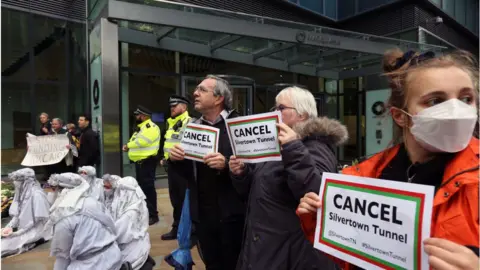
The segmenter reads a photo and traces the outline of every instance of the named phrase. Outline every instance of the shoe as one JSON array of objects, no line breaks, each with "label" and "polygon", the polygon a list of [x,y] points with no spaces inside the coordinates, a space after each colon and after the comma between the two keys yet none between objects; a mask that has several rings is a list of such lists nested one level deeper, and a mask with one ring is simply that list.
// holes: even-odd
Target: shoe
[{"label": "shoe", "polygon": [[175,228],[171,228],[173,229],[169,232],[162,235],[161,238],[163,240],[173,240],[177,239],[177,229]]},{"label": "shoe", "polygon": [[153,217],[155,218],[150,217],[149,220],[149,224],[150,226],[155,224],[159,222],[159,218],[157,217]]}]

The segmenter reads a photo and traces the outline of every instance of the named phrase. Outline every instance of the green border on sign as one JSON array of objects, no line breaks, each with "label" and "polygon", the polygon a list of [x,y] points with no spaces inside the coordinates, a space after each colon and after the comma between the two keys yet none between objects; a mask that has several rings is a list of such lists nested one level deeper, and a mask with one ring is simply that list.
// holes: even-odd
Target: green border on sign
[{"label": "green border on sign", "polygon": [[[373,194],[387,197],[394,198],[411,201],[416,203],[415,212],[414,243],[413,241],[414,253],[414,258],[413,265],[415,270],[417,269],[417,263],[418,232],[420,208],[420,198],[387,192],[366,189],[333,183],[327,183],[326,184],[327,186],[325,190],[323,205],[326,205],[326,200],[329,188],[331,186],[355,191],[360,192]],[[326,218],[324,215],[322,218],[322,229],[321,236],[322,240],[329,243],[340,247],[351,252],[388,266],[395,269],[407,269],[402,267],[373,256],[356,249],[349,247],[327,238],[324,236],[325,232],[325,222]]]}]

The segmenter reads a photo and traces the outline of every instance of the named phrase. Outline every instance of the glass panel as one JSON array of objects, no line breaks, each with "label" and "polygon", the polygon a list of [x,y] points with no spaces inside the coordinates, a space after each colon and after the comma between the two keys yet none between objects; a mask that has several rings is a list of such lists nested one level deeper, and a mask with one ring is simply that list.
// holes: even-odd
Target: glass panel
[{"label": "glass panel", "polygon": [[[170,96],[176,93],[178,82],[178,77],[170,76],[154,76],[136,73],[128,73],[128,87],[129,119],[132,119],[127,123],[122,123],[123,125],[128,127],[130,131],[128,140],[133,133],[136,127],[136,124],[134,120],[133,112],[139,104],[152,111],[154,114],[163,115],[164,121],[156,121],[160,128],[162,133],[165,131],[166,120],[170,115],[170,110],[168,101]],[[133,164],[124,164],[124,175],[134,176],[135,172]],[[166,173],[163,167],[158,166],[156,172],[157,175],[165,175]]]},{"label": "glass panel", "polygon": [[302,85],[302,86],[307,88],[310,91],[314,93],[320,92],[320,89],[318,84],[319,78],[319,77],[304,75],[299,74],[298,77],[298,84]]},{"label": "glass panel", "polygon": [[224,48],[232,50],[239,52],[248,53],[252,53],[255,51],[268,47],[269,42],[267,41],[269,40],[262,39],[258,39],[246,37],[240,39],[225,46]]},{"label": "glass panel", "polygon": [[158,49],[153,48],[134,44],[129,44],[128,49],[128,67],[130,68],[147,70],[151,72],[176,73],[175,62],[175,52]]},{"label": "glass panel", "polygon": [[65,80],[66,76],[65,71],[66,70],[65,39],[66,30],[65,28],[66,22],[64,21],[36,15],[33,15],[33,24],[35,27],[32,46],[35,46],[35,71],[37,80],[50,81],[60,81]]},{"label": "glass panel", "polygon": [[254,97],[254,114],[268,112],[271,107],[267,107],[267,86],[264,86],[256,85]]},{"label": "glass panel", "polygon": [[337,18],[337,0],[325,0],[325,14],[326,16],[336,20]]},{"label": "glass panel", "polygon": [[233,109],[234,109],[242,115],[247,115],[249,111],[248,104],[249,95],[251,94],[252,88],[249,86],[232,86],[232,90],[233,98],[232,96],[233,105]]},{"label": "glass panel", "polygon": [[[299,0],[299,5],[305,8],[321,14],[323,14],[323,0]],[[330,0],[326,0],[327,2]]]},{"label": "glass panel", "polygon": [[441,5],[442,0],[429,0],[432,2],[436,5],[440,7]]},{"label": "glass panel", "polygon": [[341,1],[338,1],[338,19],[343,19],[354,15],[355,13],[355,1],[357,0],[345,0]]},{"label": "glass panel", "polygon": [[19,80],[23,81],[31,79],[31,63],[29,60],[29,52],[30,50],[28,38],[28,14],[21,12],[8,9],[2,7],[1,12],[2,16],[1,21],[3,25],[9,27],[3,27],[1,32],[2,44],[1,49],[2,81],[6,78],[14,80]]},{"label": "glass panel", "polygon": [[[40,83],[35,85],[34,94],[34,99],[36,103],[37,107],[36,116],[43,112],[45,112],[50,115],[50,119],[56,118],[60,118],[63,120],[67,120],[67,93],[64,88],[62,84],[50,83]],[[36,130],[40,128],[40,124],[38,121],[36,124]]]},{"label": "glass panel", "polygon": [[454,17],[455,13],[455,5],[454,1],[450,0],[446,0],[442,1],[442,8],[445,12],[453,17]]},{"label": "glass panel", "polygon": [[224,37],[229,36],[222,33],[218,33],[206,31],[187,29],[177,29],[175,34],[171,34],[170,36],[175,36],[182,40],[194,42],[204,44],[206,45],[211,43]]},{"label": "glass panel", "polygon": [[86,63],[86,45],[85,24],[72,23],[68,26],[71,29],[70,46],[69,50],[70,54],[69,68],[70,72],[68,93],[69,91],[69,97],[68,116],[70,121],[76,123],[77,115],[86,112],[87,98],[87,78],[86,74],[87,70]]},{"label": "glass panel", "polygon": [[29,83],[21,82],[12,83],[2,80],[1,98],[2,102],[1,111],[1,128],[2,132],[1,143],[1,167],[2,175],[7,174],[21,167],[20,163],[23,159],[26,153],[26,133],[36,133],[32,128],[31,122],[32,118],[30,91]]},{"label": "glass panel", "polygon": [[[466,0],[455,0],[455,19],[464,26],[466,23]],[[478,10],[477,11],[478,13]]]},{"label": "glass panel", "polygon": [[467,28],[471,30],[473,32],[475,32],[476,25],[478,25],[478,20],[476,20],[476,14],[478,14],[478,6],[475,10],[475,0],[467,0],[466,23]]}]

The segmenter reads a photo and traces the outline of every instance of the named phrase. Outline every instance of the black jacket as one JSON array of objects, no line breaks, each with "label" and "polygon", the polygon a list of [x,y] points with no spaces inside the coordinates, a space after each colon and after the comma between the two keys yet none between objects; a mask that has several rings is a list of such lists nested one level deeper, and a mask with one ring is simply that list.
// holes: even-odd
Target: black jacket
[{"label": "black jacket", "polygon": [[[45,124],[41,124],[38,135],[40,136],[45,135],[49,135],[53,133],[52,130],[51,123],[49,119]],[[47,132],[46,133],[42,130],[44,127],[47,128]]]},{"label": "black jacket", "polygon": [[98,136],[96,132],[92,130],[90,126],[89,126],[82,130],[81,129],[80,142],[80,148],[78,151],[78,167],[85,166],[94,166],[99,163],[100,152],[99,145],[99,140]]},{"label": "black jacket", "polygon": [[299,219],[296,214],[296,209],[301,198],[308,192],[319,192],[323,172],[337,172],[337,161],[334,151],[335,147],[345,142],[348,138],[347,128],[337,121],[321,117],[298,124],[293,128],[302,139],[293,141],[283,145],[281,152],[283,161],[247,164],[244,174],[240,176],[232,176],[234,185],[239,193],[248,196],[247,214],[246,218],[244,242],[236,270],[251,269],[299,270],[322,269],[335,269],[335,264],[322,253],[315,249],[304,236]]},{"label": "black jacket", "polygon": [[[215,170],[200,162],[196,162],[189,160],[183,160],[185,161],[169,162],[169,170],[175,170],[181,173],[187,182],[187,185],[190,190],[190,209],[192,220],[198,222],[199,218],[200,207],[210,215],[218,217],[222,222],[237,221],[243,220],[245,215],[245,202],[234,188],[230,177],[228,165],[221,171]],[[232,155],[232,151],[224,119],[212,125],[220,130],[218,152],[225,156],[228,162],[229,157]],[[233,111],[227,118],[233,118],[239,115]],[[198,118],[194,123],[209,125]]]}]

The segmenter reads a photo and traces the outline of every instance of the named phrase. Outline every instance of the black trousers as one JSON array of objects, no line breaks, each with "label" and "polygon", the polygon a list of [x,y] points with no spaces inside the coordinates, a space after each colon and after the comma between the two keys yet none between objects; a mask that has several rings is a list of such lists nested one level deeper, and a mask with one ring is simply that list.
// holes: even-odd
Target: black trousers
[{"label": "black trousers", "polygon": [[150,157],[135,163],[136,174],[136,178],[139,185],[146,196],[146,202],[149,213],[150,218],[158,218],[157,203],[157,195],[155,187],[155,176],[157,164],[157,157]]},{"label": "black trousers", "polygon": [[173,217],[174,221],[172,227],[177,228],[180,221],[183,204],[185,198],[185,194],[187,186],[186,180],[180,175],[177,168],[173,169],[169,168],[168,173],[169,196],[173,209]]},{"label": "black trousers", "polygon": [[244,220],[242,219],[226,222],[221,222],[218,220],[209,219],[209,217],[204,215],[200,215],[200,223],[196,224],[196,231],[198,238],[198,245],[199,251],[206,266],[206,270],[235,270],[239,254],[241,250],[243,235]]}]

